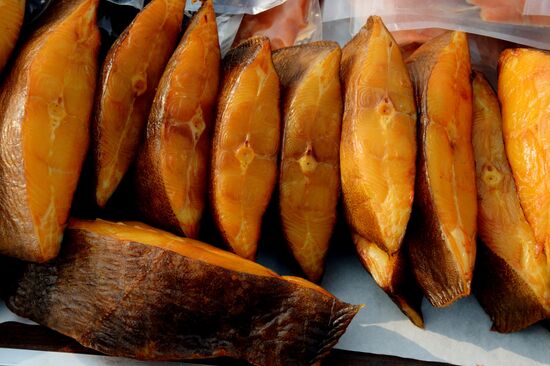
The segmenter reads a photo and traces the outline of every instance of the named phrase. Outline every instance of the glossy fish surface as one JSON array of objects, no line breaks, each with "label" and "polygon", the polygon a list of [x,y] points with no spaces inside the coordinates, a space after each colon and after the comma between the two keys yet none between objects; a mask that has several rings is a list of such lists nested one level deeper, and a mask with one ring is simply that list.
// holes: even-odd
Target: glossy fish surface
[{"label": "glossy fish surface", "polygon": [[476,174],[479,206],[478,219],[478,234],[484,247],[480,252],[476,268],[475,291],[476,295],[493,320],[493,328],[501,332],[517,331],[545,318],[545,308],[550,309],[550,272],[545,251],[539,251],[532,229],[525,218],[517,193],[515,184],[505,151],[502,129],[502,120],[497,97],[482,74],[475,72],[473,80],[474,113],[473,132],[473,142],[476,165]]},{"label": "glossy fish surface", "polygon": [[245,258],[251,259],[255,258],[263,215],[268,205],[275,186],[277,174],[277,159],[280,141],[279,79],[273,65],[269,40],[264,37],[255,37],[245,41],[228,52],[223,61],[223,73],[212,150],[210,197],[215,221],[225,241],[234,252]]},{"label": "glossy fish surface", "polygon": [[411,81],[397,44],[379,17],[370,17],[367,23],[343,49],[341,72],[344,87],[345,103],[340,150],[341,180],[344,206],[348,222],[352,230],[390,254],[396,253],[400,248],[410,216],[414,194],[416,147],[416,109]]},{"label": "glossy fish surface", "polygon": [[170,61],[161,79],[148,121],[145,140],[137,159],[137,167],[135,176],[138,205],[144,215],[152,224],[193,238],[198,235],[199,226],[206,200],[207,174],[211,141],[210,137],[215,115],[215,105],[218,89],[220,69],[220,53],[214,8],[211,1],[206,1],[200,10],[195,15]]},{"label": "glossy fish surface", "polygon": [[157,86],[169,59],[177,45],[182,22],[185,0],[152,0],[135,18],[110,49],[104,62],[95,109],[92,146],[95,165],[96,181],[95,193],[97,205],[103,208],[114,192],[136,156],[153,100]]},{"label": "glossy fish surface", "polygon": [[99,31],[96,24],[96,15],[98,0],[57,1],[44,16],[44,23],[33,34],[21,49],[3,87],[0,99],[0,253],[29,261],[42,262],[55,257],[58,251],[89,141],[89,128],[98,68]]},{"label": "glossy fish surface", "polygon": [[281,82],[283,131],[279,183],[279,205],[284,235],[295,258],[308,278],[313,281],[319,281],[323,273],[325,259],[337,214],[337,205],[340,187],[339,160],[339,147],[343,106],[339,74],[341,51],[338,45],[332,42],[315,42],[309,44],[280,49],[274,52],[273,61]]},{"label": "glossy fish surface", "polygon": [[472,95],[470,79],[471,68],[467,36],[461,32],[447,32],[421,45],[407,61],[415,89],[420,120],[418,135],[418,159],[415,189],[415,213],[410,224],[409,249],[412,267],[419,283],[430,302],[437,307],[445,306],[470,294],[476,251],[477,204],[473,150],[471,139],[472,131]]},{"label": "glossy fish surface", "polygon": [[539,247],[537,251],[550,253],[550,185],[547,180],[550,169],[550,82],[550,54],[542,51],[527,49],[508,49],[502,53],[499,62],[499,71],[498,94],[502,110],[503,130],[506,153],[511,167],[522,208],[526,218],[532,228]]}]

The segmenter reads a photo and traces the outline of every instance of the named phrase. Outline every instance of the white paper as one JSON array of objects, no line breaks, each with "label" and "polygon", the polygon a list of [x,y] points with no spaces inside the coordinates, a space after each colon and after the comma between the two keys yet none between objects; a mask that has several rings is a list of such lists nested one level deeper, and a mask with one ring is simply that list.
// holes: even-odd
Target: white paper
[{"label": "white paper", "polygon": [[[533,326],[526,330],[511,334],[501,334],[490,331],[491,321],[473,297],[464,299],[447,308],[435,309],[424,300],[423,309],[426,329],[422,330],[416,327],[404,316],[382,290],[377,287],[370,276],[362,267],[349,243],[334,243],[345,248],[335,248],[331,251],[322,285],[339,298],[350,303],[367,305],[357,315],[336,347],[340,349],[371,353],[391,355],[428,361],[437,361],[460,365],[507,366],[550,365],[550,332],[541,326]],[[52,360],[52,365],[113,365],[108,358],[88,355],[84,356],[42,352],[37,357],[36,352],[28,353],[29,360],[41,360],[34,364],[46,365],[45,360]],[[260,251],[259,261],[282,274],[289,274],[290,270],[283,262],[277,253],[263,247]],[[22,320],[6,310],[4,304],[0,304],[0,322],[11,320],[18,321]],[[23,351],[9,351],[0,349],[0,360],[3,365],[6,359],[13,359],[13,352],[18,354]],[[146,363],[127,360],[116,365],[160,365],[161,363]],[[18,365],[28,365],[23,357]],[[65,363],[53,362],[65,359]]]}]

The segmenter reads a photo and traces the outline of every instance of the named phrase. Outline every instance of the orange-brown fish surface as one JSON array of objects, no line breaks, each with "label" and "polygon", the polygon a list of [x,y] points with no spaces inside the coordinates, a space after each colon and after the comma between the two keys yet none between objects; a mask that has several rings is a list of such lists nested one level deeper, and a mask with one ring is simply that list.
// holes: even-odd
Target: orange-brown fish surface
[{"label": "orange-brown fish surface", "polygon": [[415,89],[420,120],[418,135],[418,160],[415,190],[415,212],[410,226],[410,242],[409,249],[412,267],[419,283],[431,303],[438,307],[445,306],[460,298],[470,294],[472,277],[476,251],[476,228],[477,206],[473,149],[471,140],[472,122],[472,96],[470,78],[470,59],[466,33],[449,31],[427,42],[415,51],[407,61]]},{"label": "orange-brown fish surface", "polygon": [[345,106],[340,147],[341,176],[344,207],[359,257],[365,268],[370,272],[377,283],[415,324],[422,327],[423,323],[420,307],[422,296],[411,272],[406,254],[401,248],[413,204],[416,154],[416,110],[412,84],[398,45],[379,17],[373,16],[352,40],[344,47],[341,71],[344,86]]},{"label": "orange-brown fish surface", "polygon": [[0,75],[3,69],[6,64],[17,41],[23,21],[25,10],[25,0],[0,0]]},{"label": "orange-brown fish surface", "polygon": [[279,182],[279,205],[284,235],[295,258],[308,278],[313,281],[319,281],[323,273],[325,259],[337,214],[337,203],[340,189],[339,150],[343,104],[339,76],[341,53],[340,47],[334,42],[316,42],[308,44],[280,49],[273,53],[273,61],[281,83],[283,129]]},{"label": "orange-brown fish surface", "polygon": [[341,69],[344,86],[345,102],[340,149],[340,157],[343,200],[347,218],[352,230],[390,254],[397,252],[401,245],[409,219],[413,202],[416,152],[416,139],[415,130],[416,111],[412,85],[398,46],[379,17],[370,17],[367,23],[344,48]]},{"label": "orange-brown fish surface", "polygon": [[205,205],[211,133],[215,111],[215,105],[218,89],[220,69],[220,53],[215,13],[211,1],[206,1],[190,23],[177,49],[168,64],[159,84],[147,125],[145,141],[138,155],[136,173],[135,177],[138,205],[144,215],[152,224],[193,238],[197,236],[200,222]]},{"label": "orange-brown fish surface", "polygon": [[550,184],[548,180],[550,170],[550,53],[529,49],[509,49],[502,52],[499,64],[499,71],[498,94],[502,110],[503,130],[506,152],[513,174],[521,205],[526,218],[532,228],[538,245],[538,252],[545,250],[550,254]]},{"label": "orange-brown fish surface", "polygon": [[88,145],[90,117],[92,110],[98,67],[99,31],[96,25],[96,15],[98,0],[57,1],[44,16],[44,24],[32,34],[19,53],[3,87],[0,97],[0,253],[26,260],[41,262],[53,258],[58,253],[64,229]]},{"label": "orange-brown fish surface", "polygon": [[391,299],[410,320],[414,324],[420,328],[424,327],[423,315],[421,311],[422,293],[412,274],[409,263],[406,251],[401,250],[394,254],[389,254],[372,242],[365,239],[353,232],[352,237],[361,262],[371,275],[379,287],[383,289]]},{"label": "orange-brown fish surface", "polygon": [[213,139],[210,190],[214,219],[224,239],[233,251],[244,258],[253,259],[255,257],[262,219],[274,189],[277,175],[277,160],[280,139],[279,80],[273,65],[269,40],[264,37],[254,37],[231,49],[223,61],[223,78],[220,92],[215,130]]},{"label": "orange-brown fish surface", "polygon": [[182,22],[185,0],[152,0],[135,18],[112,46],[104,62],[95,111],[93,130],[92,151],[95,161],[96,186],[95,193],[97,205],[103,208],[114,192],[136,156],[145,126],[155,94],[157,86],[169,59],[177,45]]},{"label": "orange-brown fish surface", "polygon": [[105,221],[85,221],[73,220],[67,229],[63,247],[58,258],[45,264],[25,264],[6,303],[12,311],[74,338],[83,345],[110,355],[150,360],[173,360],[222,357],[244,360],[254,365],[277,366],[309,366],[324,358],[342,335],[360,307],[344,303],[320,287],[303,279],[280,276],[266,268],[228,252],[191,239],[178,237],[139,223],[113,223]]},{"label": "orange-brown fish surface", "polygon": [[473,139],[478,197],[478,234],[482,243],[479,249],[474,282],[474,290],[480,302],[493,319],[493,328],[501,332],[508,332],[520,330],[546,317],[547,311],[550,307],[550,273],[545,250],[539,251],[532,229],[526,220],[520,204],[511,170],[506,155],[503,139],[501,115],[497,98],[491,87],[482,74],[475,73],[473,81]]}]

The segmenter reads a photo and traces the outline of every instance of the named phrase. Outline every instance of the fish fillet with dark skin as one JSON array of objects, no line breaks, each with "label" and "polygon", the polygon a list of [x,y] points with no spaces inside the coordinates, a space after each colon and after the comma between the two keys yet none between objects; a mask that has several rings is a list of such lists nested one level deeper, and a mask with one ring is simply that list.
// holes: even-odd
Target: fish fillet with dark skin
[{"label": "fish fillet with dark skin", "polygon": [[146,220],[156,226],[193,238],[198,235],[200,221],[205,206],[207,187],[207,170],[210,156],[211,134],[215,116],[215,105],[218,89],[220,69],[220,53],[215,13],[212,2],[208,0],[194,16],[161,79],[148,121],[145,139],[137,159],[135,177],[138,205]]},{"label": "fish fillet with dark skin", "polygon": [[59,249],[74,194],[89,142],[89,127],[97,76],[100,37],[96,22],[97,0],[56,1],[41,18],[42,25],[34,32],[22,47],[6,80],[0,96],[0,253],[29,261],[43,262],[55,257]]},{"label": "fish fillet with dark skin", "polygon": [[449,31],[423,44],[408,58],[407,63],[414,86],[419,115],[417,171],[416,175],[414,208],[407,235],[412,269],[427,298],[435,307],[442,307],[470,294],[476,251],[477,204],[474,159],[471,139],[472,131],[472,95],[470,79],[470,58],[466,33]]},{"label": "fish fillet with dark skin", "polygon": [[92,129],[92,152],[94,159],[96,178],[95,196],[98,207],[104,207],[118,186],[136,156],[159,81],[169,59],[177,45],[182,23],[185,0],[152,0],[137,16],[111,47],[104,61],[95,108],[95,114]]},{"label": "fish fillet with dark skin", "polygon": [[481,243],[478,249],[478,256],[474,281],[474,291],[481,304],[493,320],[493,329],[502,332],[510,332],[520,330],[546,317],[550,308],[550,269],[547,263],[547,253],[537,245],[534,234],[525,217],[517,193],[515,184],[505,151],[502,129],[502,121],[497,97],[481,73],[474,73],[473,84],[474,107],[473,140],[475,159],[479,208],[478,219],[478,233]]},{"label": "fish fillet with dark skin", "polygon": [[360,307],[343,303],[319,286],[300,278],[279,276],[267,268],[227,252],[191,239],[181,238],[139,223],[119,223],[73,220],[67,229],[63,248],[58,258],[49,263],[25,265],[13,291],[7,300],[8,307],[14,312],[74,338],[83,345],[110,355],[149,360],[174,360],[225,357],[244,360],[252,364],[265,366],[310,365],[321,360],[337,342]]},{"label": "fish fillet with dark skin", "polygon": [[341,177],[345,212],[361,262],[377,282],[416,326],[423,327],[423,322],[420,306],[423,295],[413,279],[406,253],[401,247],[413,204],[416,151],[416,111],[412,85],[398,45],[379,17],[370,17],[367,23],[351,41],[344,47],[341,72],[344,88],[345,104],[340,151]]}]

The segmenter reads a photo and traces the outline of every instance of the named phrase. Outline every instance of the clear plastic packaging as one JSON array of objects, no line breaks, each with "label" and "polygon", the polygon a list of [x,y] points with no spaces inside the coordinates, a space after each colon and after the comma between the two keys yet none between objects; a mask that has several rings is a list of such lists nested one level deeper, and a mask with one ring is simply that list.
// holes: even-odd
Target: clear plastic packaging
[{"label": "clear plastic packaging", "polygon": [[[388,0],[381,1],[370,0],[325,0],[324,4],[323,17],[324,22],[333,22],[345,19],[350,19],[349,23],[344,25],[348,29],[350,37],[358,31],[370,15],[380,15],[390,31],[431,28],[439,28],[459,30],[543,49],[550,49],[550,17],[543,15],[549,10],[546,4],[549,0],[516,0],[496,2],[492,1],[472,0],[476,5],[460,0]],[[538,12],[538,15],[528,15],[525,11]],[[488,21],[484,19],[491,19],[495,21]],[[495,22],[499,19],[504,22]],[[518,16],[517,11],[522,11]],[[521,10],[517,10],[518,5]]]},{"label": "clear plastic packaging", "polygon": [[[215,0],[214,3],[216,14],[257,14],[270,9],[276,6],[283,4],[286,0]],[[187,0],[186,10],[191,11],[197,11],[200,6],[201,2],[196,0]],[[110,0],[113,1],[125,1],[123,0]],[[138,0],[128,0],[131,1],[140,1]]]},{"label": "clear plastic packaging", "polygon": [[526,0],[523,9],[523,14],[528,15],[550,16],[550,0]]},{"label": "clear plastic packaging", "polygon": [[107,0],[107,1],[120,5],[124,5],[133,7],[137,9],[142,9],[144,5],[144,1],[146,0]]},{"label": "clear plastic packaging", "polygon": [[242,22],[235,39],[234,45],[245,39],[255,35],[262,35],[270,38],[272,49],[276,49],[318,40],[322,39],[322,33],[321,10],[318,0],[288,0],[283,4],[256,15],[245,15]]},{"label": "clear plastic packaging", "polygon": [[31,22],[37,19],[46,9],[50,4],[53,0],[26,0],[25,18],[27,22]]}]

